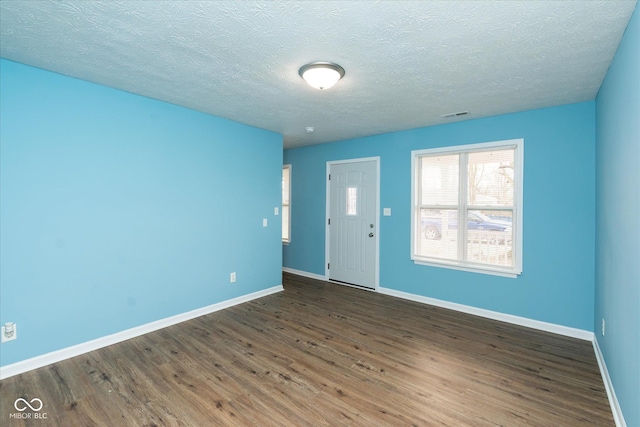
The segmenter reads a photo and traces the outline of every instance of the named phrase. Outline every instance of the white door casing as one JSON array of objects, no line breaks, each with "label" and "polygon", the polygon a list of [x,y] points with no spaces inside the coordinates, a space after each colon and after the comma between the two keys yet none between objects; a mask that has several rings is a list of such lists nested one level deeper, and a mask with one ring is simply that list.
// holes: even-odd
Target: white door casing
[{"label": "white door casing", "polygon": [[326,276],[329,280],[377,291],[378,283],[378,250],[379,238],[378,234],[379,218],[378,208],[379,188],[379,158],[367,158],[327,163],[327,191]]}]

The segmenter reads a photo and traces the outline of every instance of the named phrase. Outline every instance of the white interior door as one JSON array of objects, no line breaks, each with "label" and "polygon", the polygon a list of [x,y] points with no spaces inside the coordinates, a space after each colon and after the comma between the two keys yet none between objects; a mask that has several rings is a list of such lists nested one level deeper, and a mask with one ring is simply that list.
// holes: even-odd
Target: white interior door
[{"label": "white interior door", "polygon": [[329,163],[329,177],[328,240],[328,276],[330,280],[372,289],[376,289],[378,226],[378,187],[378,160],[373,160],[333,163]]}]

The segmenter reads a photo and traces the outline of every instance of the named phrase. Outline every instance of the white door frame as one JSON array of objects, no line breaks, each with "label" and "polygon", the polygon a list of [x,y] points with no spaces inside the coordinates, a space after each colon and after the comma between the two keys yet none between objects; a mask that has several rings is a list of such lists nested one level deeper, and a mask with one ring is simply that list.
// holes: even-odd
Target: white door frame
[{"label": "white door frame", "polygon": [[[330,258],[330,230],[329,221],[331,204],[329,175],[332,165],[350,163],[357,163],[375,161],[376,165],[376,191],[375,195],[376,199],[375,228],[375,265],[374,270],[375,274],[374,289],[369,289],[364,287],[352,286],[356,288],[378,292],[379,286],[379,247],[380,225],[380,156],[370,157],[332,161],[328,161],[326,165],[326,176],[325,180],[326,186],[326,199],[325,204],[326,208],[325,223],[325,280],[329,281],[329,270],[328,266]],[[340,283],[346,286],[351,286],[351,285]]]}]

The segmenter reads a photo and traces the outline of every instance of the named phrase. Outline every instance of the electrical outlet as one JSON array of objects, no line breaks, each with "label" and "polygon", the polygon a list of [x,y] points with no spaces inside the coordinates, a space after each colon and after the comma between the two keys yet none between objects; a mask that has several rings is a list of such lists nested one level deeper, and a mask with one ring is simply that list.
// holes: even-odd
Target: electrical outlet
[{"label": "electrical outlet", "polygon": [[605,320],[603,317],[602,322],[602,336],[605,336]]},{"label": "electrical outlet", "polygon": [[268,223],[268,222],[267,218],[264,218],[263,221],[263,227],[267,227]]},{"label": "electrical outlet", "polygon": [[1,342],[5,342],[10,341],[17,339],[17,326],[15,323],[11,322],[6,322],[1,328]]},{"label": "electrical outlet", "polygon": [[231,274],[230,272],[230,283],[235,283],[236,281],[236,272],[232,272]]},{"label": "electrical outlet", "polygon": [[277,215],[275,216],[279,215],[279,209],[280,208],[276,207],[274,209],[274,215]]}]

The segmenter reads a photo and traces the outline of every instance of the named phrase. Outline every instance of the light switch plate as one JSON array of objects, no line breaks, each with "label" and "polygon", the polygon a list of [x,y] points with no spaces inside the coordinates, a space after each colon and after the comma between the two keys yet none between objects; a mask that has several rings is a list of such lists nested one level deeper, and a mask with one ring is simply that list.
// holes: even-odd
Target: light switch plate
[{"label": "light switch plate", "polygon": [[391,208],[383,208],[383,216],[391,216]]},{"label": "light switch plate", "polygon": [[263,218],[263,227],[267,227],[268,222],[267,218]]},{"label": "light switch plate", "polygon": [[279,209],[280,208],[276,207],[274,209],[274,215],[279,215]]}]

